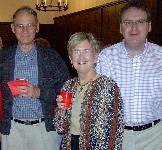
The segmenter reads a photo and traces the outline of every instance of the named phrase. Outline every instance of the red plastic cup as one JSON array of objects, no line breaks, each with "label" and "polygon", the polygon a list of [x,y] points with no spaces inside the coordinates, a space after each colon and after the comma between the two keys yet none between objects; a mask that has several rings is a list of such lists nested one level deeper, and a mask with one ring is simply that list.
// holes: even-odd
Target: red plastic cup
[{"label": "red plastic cup", "polygon": [[[20,95],[21,94],[23,93],[21,92],[19,92],[17,88],[17,86],[27,86],[28,81],[24,79],[18,79],[10,81],[7,83],[10,89],[13,96],[15,96],[15,97]],[[25,94],[27,93],[22,92]]]},{"label": "red plastic cup", "polygon": [[60,92],[60,94],[63,98],[62,103],[65,103],[64,108],[70,108],[72,99],[72,92]]}]

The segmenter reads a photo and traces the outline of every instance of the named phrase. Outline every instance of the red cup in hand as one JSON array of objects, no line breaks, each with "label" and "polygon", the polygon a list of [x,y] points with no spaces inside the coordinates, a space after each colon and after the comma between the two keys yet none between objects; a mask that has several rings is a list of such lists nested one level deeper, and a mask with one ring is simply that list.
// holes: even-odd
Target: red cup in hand
[{"label": "red cup in hand", "polygon": [[72,92],[60,92],[60,94],[63,98],[63,100],[61,102],[65,104],[64,107],[65,108],[70,108],[71,103],[72,99]]},{"label": "red cup in hand", "polygon": [[18,91],[17,86],[27,86],[27,82],[28,84],[27,80],[23,79],[18,79],[10,81],[7,83],[10,89],[13,96],[16,96],[14,97],[21,95],[19,94],[23,94],[22,93]]}]

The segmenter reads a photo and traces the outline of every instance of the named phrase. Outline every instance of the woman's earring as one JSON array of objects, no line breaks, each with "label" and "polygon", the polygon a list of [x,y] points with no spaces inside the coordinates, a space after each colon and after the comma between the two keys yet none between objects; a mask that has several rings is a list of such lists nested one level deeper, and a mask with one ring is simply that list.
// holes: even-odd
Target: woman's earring
[{"label": "woman's earring", "polygon": [[71,58],[70,59],[72,67],[73,68],[74,68]]}]

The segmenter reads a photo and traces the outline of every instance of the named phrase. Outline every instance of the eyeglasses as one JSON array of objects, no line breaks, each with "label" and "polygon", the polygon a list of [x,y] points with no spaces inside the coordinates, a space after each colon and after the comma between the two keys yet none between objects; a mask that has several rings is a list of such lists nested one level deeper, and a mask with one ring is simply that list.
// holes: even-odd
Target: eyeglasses
[{"label": "eyeglasses", "polygon": [[89,55],[91,53],[90,49],[82,49],[80,50],[75,50],[71,53],[75,56],[80,56],[81,54],[81,53],[85,56]]},{"label": "eyeglasses", "polygon": [[19,24],[14,24],[14,25],[17,30],[21,30],[25,29],[25,28],[29,30],[33,30],[33,29],[35,26],[35,24],[29,24],[25,25]]},{"label": "eyeglasses", "polygon": [[121,23],[126,27],[132,27],[133,25],[142,26],[147,22],[149,21],[145,20],[138,20],[136,21],[126,20]]}]

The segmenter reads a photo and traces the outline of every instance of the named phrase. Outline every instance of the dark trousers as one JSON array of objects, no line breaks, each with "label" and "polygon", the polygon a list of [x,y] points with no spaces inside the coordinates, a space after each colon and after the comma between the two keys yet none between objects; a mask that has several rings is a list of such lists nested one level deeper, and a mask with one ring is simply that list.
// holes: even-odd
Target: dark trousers
[{"label": "dark trousers", "polygon": [[71,150],[79,150],[79,135],[73,135],[72,133],[71,138]]}]

